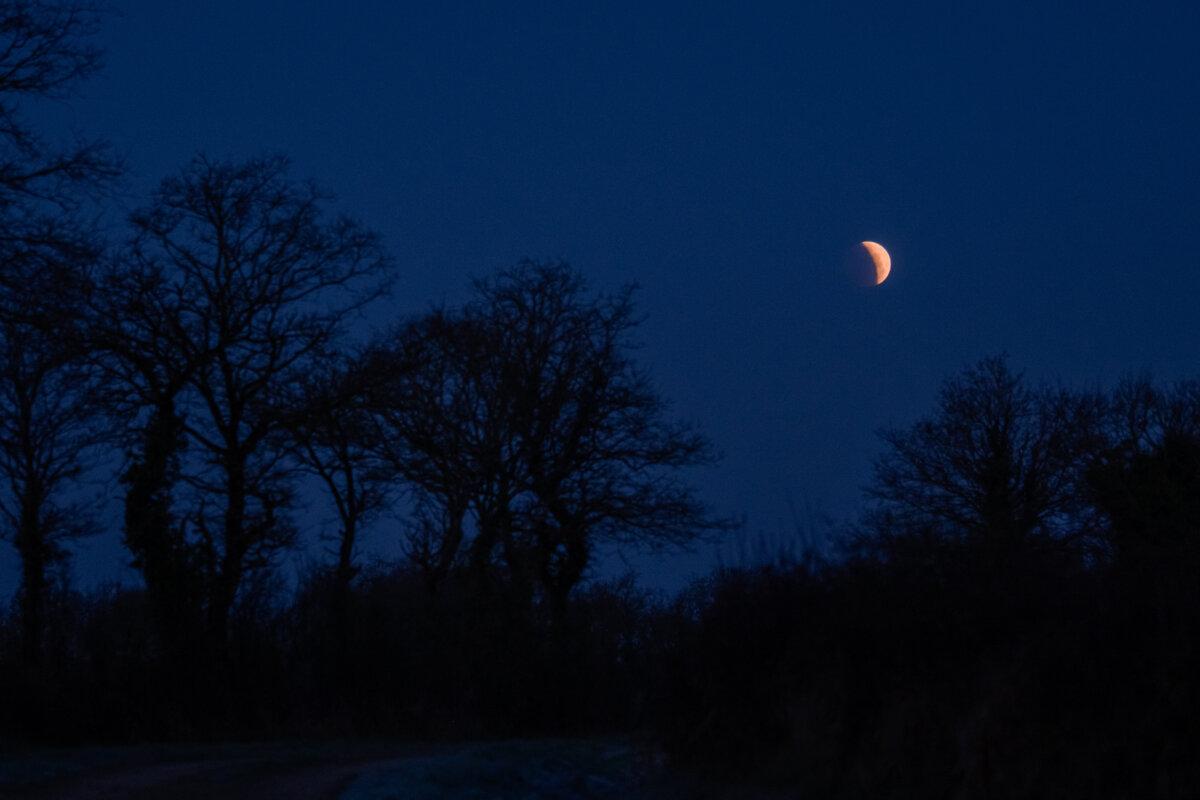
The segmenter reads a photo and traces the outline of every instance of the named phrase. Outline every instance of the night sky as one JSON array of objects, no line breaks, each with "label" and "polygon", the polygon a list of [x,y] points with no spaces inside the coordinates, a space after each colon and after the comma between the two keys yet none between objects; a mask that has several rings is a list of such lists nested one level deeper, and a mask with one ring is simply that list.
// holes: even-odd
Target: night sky
[{"label": "night sky", "polygon": [[[791,511],[843,521],[857,513],[882,426],[908,424],[931,407],[939,380],[969,362],[1003,350],[1030,378],[1093,387],[1143,369],[1164,380],[1200,374],[1199,272],[1189,241],[1200,217],[1200,77],[1194,39],[1200,23],[1194,3],[1157,8],[1116,3],[947,5],[753,4],[464,4],[454,9],[380,2],[116,2],[103,36],[107,68],[68,105],[37,113],[111,140],[131,168],[122,202],[135,207],[155,183],[198,151],[239,158],[276,151],[293,157],[295,177],[310,177],[339,195],[339,207],[382,232],[398,266],[394,297],[371,322],[465,299],[469,279],[525,257],[568,259],[600,289],[640,283],[642,358],[678,415],[699,424],[725,455],[722,464],[694,476],[719,512],[746,516],[747,536],[781,537],[793,525]],[[114,576],[134,580],[113,531],[78,549],[74,568],[83,586]],[[863,238],[882,242],[893,254],[892,278],[867,290],[845,280],[839,266]],[[632,559],[649,585],[672,589],[715,563],[712,547],[692,555]],[[15,554],[4,549],[0,597],[12,594]],[[382,528],[368,542],[372,553],[396,550]]]}]

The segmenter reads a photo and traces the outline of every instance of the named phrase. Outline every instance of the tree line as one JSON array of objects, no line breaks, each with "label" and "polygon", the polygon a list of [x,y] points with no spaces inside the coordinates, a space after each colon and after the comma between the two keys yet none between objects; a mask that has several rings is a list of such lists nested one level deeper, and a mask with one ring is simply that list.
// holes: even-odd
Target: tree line
[{"label": "tree line", "polygon": [[337,515],[335,576],[343,594],[357,570],[356,543],[363,527],[401,493],[415,510],[401,533],[432,595],[452,568],[469,569],[481,594],[502,593],[561,612],[603,540],[682,542],[719,525],[676,472],[711,457],[705,438],[670,419],[648,379],[631,358],[627,336],[635,324],[631,291],[592,296],[578,273],[563,263],[524,263],[476,283],[473,301],[406,320],[355,350],[342,341],[348,319],[382,294],[389,264],[375,236],[348,219],[325,220],[317,190],[288,181],[281,158],[232,163],[199,158],[162,184],[149,206],[131,216],[132,237],[98,264],[79,264],[71,283],[52,287],[67,297],[37,299],[18,333],[5,337],[6,457],[0,468],[10,488],[3,505],[24,573],[18,597],[28,657],[37,660],[46,569],[66,555],[61,545],[88,529],[86,510],[70,504],[76,478],[99,447],[122,448],[123,539],[169,634],[222,647],[229,615],[245,583],[296,541],[291,512],[297,483],[308,474],[324,488]]},{"label": "tree line", "polygon": [[161,624],[163,639],[218,654],[227,642],[227,622],[243,588],[295,543],[295,489],[306,475],[323,487],[335,512],[336,595],[344,597],[356,572],[361,529],[401,497],[413,511],[399,534],[432,595],[453,569],[468,570],[480,595],[500,594],[527,606],[542,602],[559,618],[602,542],[679,543],[722,527],[678,476],[679,469],[712,459],[706,438],[671,419],[648,377],[633,359],[629,335],[637,323],[631,286],[610,294],[592,293],[568,264],[525,262],[476,282],[470,302],[397,321],[368,343],[349,342],[350,322],[387,293],[393,266],[377,235],[349,217],[331,215],[327,195],[308,182],[291,179],[284,157],[221,160],[198,156],[161,183],[146,203],[129,215],[125,237],[109,242],[82,222],[86,194],[101,192],[120,170],[103,146],[91,142],[62,153],[46,149],[22,120],[18,100],[63,92],[95,69],[99,54],[85,43],[99,21],[91,6],[15,2],[0,7],[0,25],[12,45],[0,55],[0,94],[7,162],[0,164],[0,207],[6,232],[0,316],[2,521],[22,566],[17,606],[26,661],[39,661],[49,572],[66,559],[68,541],[98,529],[75,484],[105,449],[120,451],[124,542]]},{"label": "tree line", "polygon": [[[102,236],[92,213],[122,169],[101,142],[53,146],[23,121],[22,101],[62,95],[97,68],[96,15],[86,5],[1,2],[0,15],[0,277],[0,532],[22,567],[18,597],[0,621],[0,739],[70,742],[298,734],[453,736],[649,731],[675,764],[713,775],[746,777],[824,797],[938,796],[1191,797],[1200,785],[1200,546],[1200,384],[1132,378],[1092,391],[1034,384],[996,355],[947,378],[929,415],[885,432],[861,517],[837,531],[837,552],[717,571],[672,599],[653,596],[630,580],[587,581],[598,549],[608,543],[670,547],[731,531],[685,481],[686,468],[716,459],[704,434],[675,420],[635,355],[634,289],[595,293],[569,264],[525,262],[475,281],[468,301],[400,319],[361,341],[348,336],[365,310],[385,299],[394,267],[376,233],[331,211],[327,195],[291,175],[285,158],[193,159],[161,183],[117,236]],[[117,463],[122,540],[142,585],[73,593],[59,582],[73,540],[103,528],[77,487],[85,475]],[[319,487],[332,511],[328,562],[313,567],[293,593],[281,591],[272,566],[296,545],[297,492]],[[396,564],[362,564],[361,537],[373,525],[402,538],[404,558]]]},{"label": "tree line", "polygon": [[943,383],[933,410],[909,426],[885,430],[861,518],[843,531],[841,552],[833,560],[811,557],[762,567],[721,570],[677,600],[658,728],[670,752],[683,763],[728,776],[757,775],[764,782],[832,798],[923,796],[1190,798],[1200,786],[1200,716],[1200,382],[1164,384],[1132,376],[1107,389],[1080,391],[1030,383],[1000,355],[969,365]]}]

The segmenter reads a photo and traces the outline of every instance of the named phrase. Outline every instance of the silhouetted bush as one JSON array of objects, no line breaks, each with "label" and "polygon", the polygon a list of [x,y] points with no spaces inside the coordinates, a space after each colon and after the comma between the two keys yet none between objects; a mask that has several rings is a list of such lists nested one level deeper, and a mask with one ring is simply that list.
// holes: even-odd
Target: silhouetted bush
[{"label": "silhouetted bush", "polygon": [[405,568],[370,569],[352,586],[345,626],[338,624],[329,597],[341,589],[335,573],[316,570],[303,581],[290,602],[279,604],[279,591],[250,592],[233,611],[229,645],[217,658],[198,647],[193,663],[183,665],[162,642],[144,591],[109,587],[90,593],[53,595],[46,660],[38,670],[27,669],[18,656],[19,629],[12,614],[0,622],[0,676],[12,691],[0,709],[0,738],[29,742],[68,743],[206,739],[294,735],[372,735],[425,738],[607,733],[629,731],[643,721],[651,675],[658,665],[655,631],[658,605],[629,579],[590,585],[570,602],[568,624],[555,623],[550,612],[478,597],[467,580],[448,581],[433,598],[419,572]]},{"label": "silhouetted bush", "polygon": [[879,460],[878,503],[849,537],[847,555],[836,562],[720,571],[690,589],[670,607],[654,719],[662,741],[675,763],[711,776],[794,788],[815,797],[1195,797],[1200,786],[1200,528],[1200,394],[1192,383],[1165,390],[1133,381],[1104,396],[1026,389],[1001,359],[988,359],[945,385],[936,414],[884,437],[891,450]]}]

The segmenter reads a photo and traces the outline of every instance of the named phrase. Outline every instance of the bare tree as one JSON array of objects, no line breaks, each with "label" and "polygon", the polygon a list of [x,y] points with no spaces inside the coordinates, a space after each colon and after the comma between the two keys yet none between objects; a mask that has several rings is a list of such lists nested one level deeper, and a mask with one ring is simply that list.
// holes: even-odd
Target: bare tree
[{"label": "bare tree", "polygon": [[[368,404],[375,427],[374,445],[395,476],[404,482],[414,504],[406,553],[424,574],[428,590],[434,594],[472,540],[470,561],[477,580],[486,583],[491,564],[491,543],[498,539],[519,480],[506,410],[512,400],[495,382],[501,366],[485,343],[486,331],[456,312],[436,311],[405,324],[365,354],[359,369],[367,378]],[[477,534],[470,537],[472,523]]]},{"label": "bare tree", "polygon": [[186,334],[179,326],[182,319],[181,300],[166,268],[158,264],[124,261],[110,264],[93,284],[86,314],[87,357],[99,375],[98,400],[109,421],[115,442],[124,448],[126,463],[120,477],[125,488],[123,536],[136,568],[141,572],[162,640],[173,660],[188,661],[200,632],[203,590],[199,550],[189,536],[176,504],[175,493],[188,443],[181,408],[189,382],[199,365],[190,354],[175,346],[176,339]]},{"label": "bare tree", "polygon": [[710,515],[679,476],[679,469],[711,459],[709,443],[699,434],[666,418],[666,406],[630,356],[629,333],[635,325],[631,288],[612,296],[591,297],[581,277],[565,264],[524,263],[476,285],[476,299],[457,312],[437,312],[404,328],[388,350],[395,376],[377,412],[402,477],[420,489],[421,512],[410,547],[417,559],[434,578],[445,574],[455,560],[463,557],[479,576],[497,563],[520,593],[538,590],[560,614],[572,589],[585,574],[599,544],[605,541],[647,546],[682,544],[727,526]]},{"label": "bare tree", "polygon": [[556,614],[564,612],[567,597],[587,571],[598,543],[606,541],[642,546],[679,545],[727,526],[725,522],[713,518],[680,476],[680,469],[712,461],[710,443],[696,431],[667,417],[667,407],[644,372],[633,362],[630,335],[636,324],[631,286],[613,295],[589,296],[583,277],[563,263],[526,263],[476,285],[479,299],[467,312],[487,321],[491,345],[506,356],[504,390],[513,393],[512,420],[520,461],[524,491],[516,503],[520,556],[527,560]]},{"label": "bare tree", "polygon": [[866,491],[878,501],[890,525],[904,532],[920,531],[978,542],[999,553],[1022,547],[1034,541],[1060,541],[1080,533],[1080,515],[1085,512],[1080,486],[1082,470],[1098,436],[1103,409],[1094,396],[1029,387],[1002,356],[984,359],[942,384],[936,413],[903,430],[885,430],[881,435],[888,448],[876,462],[874,483]]},{"label": "bare tree", "polygon": [[[191,561],[201,573],[208,626],[217,643],[224,641],[228,615],[246,576],[269,565],[274,554],[290,544],[294,532],[288,520],[292,480],[289,398],[319,354],[329,347],[346,318],[382,293],[387,264],[375,235],[348,219],[325,220],[323,195],[312,186],[287,180],[287,162],[279,157],[232,163],[197,157],[178,175],[164,180],[149,207],[131,217],[135,235],[123,264],[108,284],[110,306],[121,311],[116,327],[101,328],[113,380],[138,407],[144,440],[130,485],[165,506],[169,490]],[[152,443],[168,455],[152,458]],[[127,503],[127,541],[131,541],[130,510]]]},{"label": "bare tree", "polygon": [[[7,0],[0,3],[0,221],[0,251],[7,263],[10,251],[56,245],[70,247],[80,242],[78,226],[65,220],[78,208],[84,190],[96,188],[117,175],[118,165],[100,142],[74,142],[64,146],[55,145],[26,121],[21,105],[33,99],[63,99],[100,67],[100,51],[91,41],[99,26],[101,15],[98,5],[70,0],[59,3]],[[9,286],[19,277],[0,269],[0,285]]]},{"label": "bare tree", "polygon": [[95,440],[88,370],[83,366],[77,344],[79,301],[86,295],[88,271],[98,252],[96,238],[77,213],[88,190],[97,189],[116,174],[117,166],[100,143],[75,141],[60,147],[26,120],[25,105],[32,100],[63,99],[98,68],[100,52],[91,42],[101,18],[97,7],[78,2],[45,2],[0,1],[0,460],[6,490],[0,508],[5,533],[15,546],[22,562],[22,583],[19,595],[26,657],[34,660],[40,653],[47,570],[67,556],[62,544],[89,529],[83,507],[68,500],[70,485],[83,468]]},{"label": "bare tree", "polygon": [[[65,542],[93,531],[91,516],[74,487],[102,433],[92,395],[92,379],[72,345],[72,338],[47,331],[43,325],[11,315],[0,315],[0,478],[4,479],[0,500],[0,530],[16,549],[23,569],[17,603],[21,614],[24,657],[32,664],[40,658],[49,570],[66,559]],[[46,295],[35,266],[23,283],[31,305]],[[7,299],[16,300],[14,288],[9,290]]]},{"label": "bare tree", "polygon": [[303,469],[320,480],[336,513],[339,529],[331,538],[335,544],[336,565],[334,571],[336,596],[343,602],[357,571],[355,549],[362,528],[386,506],[394,474],[381,459],[373,436],[375,427],[365,407],[367,373],[357,367],[353,359],[334,353],[320,358],[302,378],[294,401],[288,427],[294,442],[294,456]]}]

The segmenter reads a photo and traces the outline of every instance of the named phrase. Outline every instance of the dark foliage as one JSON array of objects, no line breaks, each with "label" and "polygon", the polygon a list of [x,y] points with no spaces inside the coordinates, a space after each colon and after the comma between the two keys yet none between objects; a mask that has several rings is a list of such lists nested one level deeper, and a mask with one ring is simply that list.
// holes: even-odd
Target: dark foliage
[{"label": "dark foliage", "polygon": [[[302,735],[448,738],[621,732],[633,729],[646,720],[647,688],[658,663],[655,630],[657,606],[628,581],[593,585],[571,601],[569,636],[553,631],[550,619],[479,601],[465,584],[452,580],[431,600],[418,572],[394,568],[362,574],[349,593],[345,624],[331,601],[342,589],[331,572],[315,572],[298,590],[294,602],[284,607],[260,605],[247,597],[230,618],[229,670],[213,676],[182,676],[173,655],[157,647],[154,614],[145,591],[113,588],[86,595],[64,592],[55,596],[45,667],[37,675],[20,671],[17,663],[0,657],[0,676],[13,691],[0,710],[0,738],[57,743],[118,742]],[[18,635],[10,619],[0,626],[0,642],[12,642]]]},{"label": "dark foliage", "polygon": [[1126,382],[1108,397],[1066,397],[1064,393],[1026,389],[1001,360],[989,359],[946,384],[937,413],[910,429],[884,436],[891,449],[880,459],[879,508],[857,534],[855,553],[836,563],[720,573],[694,590],[692,603],[678,606],[676,635],[667,651],[667,686],[660,724],[666,746],[679,762],[724,778],[756,775],[763,783],[798,787],[818,797],[1192,797],[1200,788],[1200,672],[1200,599],[1195,552],[1200,536],[1200,441],[1196,437],[1196,392],[1190,383],[1164,391],[1143,382]]}]

